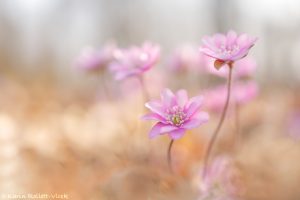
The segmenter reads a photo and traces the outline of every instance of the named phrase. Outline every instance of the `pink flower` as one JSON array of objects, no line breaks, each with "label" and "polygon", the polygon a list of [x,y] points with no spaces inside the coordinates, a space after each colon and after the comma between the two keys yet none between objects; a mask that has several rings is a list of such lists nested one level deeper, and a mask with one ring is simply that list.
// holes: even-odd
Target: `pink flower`
[{"label": "pink flower", "polygon": [[[255,81],[250,81],[246,82],[236,82],[234,86],[232,88],[232,100],[240,105],[244,104],[250,101],[255,98],[258,94],[258,87]],[[212,89],[205,92],[204,93],[206,97],[207,101],[204,101],[204,107],[215,112],[219,112],[223,109],[227,92],[227,89],[225,85],[222,85]]]},{"label": "pink flower", "polygon": [[217,157],[207,169],[204,177],[200,184],[200,192],[201,192],[199,200],[236,200],[240,192],[239,186],[237,185],[238,173],[237,169],[235,169],[231,159],[226,156]]},{"label": "pink flower", "polygon": [[172,139],[177,139],[181,138],[184,134],[186,130],[195,128],[207,122],[210,116],[205,112],[199,112],[203,100],[202,96],[198,96],[188,99],[187,91],[183,90],[177,91],[175,95],[170,89],[164,89],[161,93],[161,101],[156,100],[148,102],[144,105],[152,112],[143,116],[143,120],[154,120],[158,121],[151,130],[149,134],[149,138],[153,138],[159,135],[165,134],[169,134]]},{"label": "pink flower", "polygon": [[190,46],[185,46],[175,50],[175,51],[171,56],[167,65],[168,68],[172,71],[178,73],[186,72],[189,70],[201,69],[202,66],[204,66],[204,62],[203,55],[199,54],[197,49]]},{"label": "pink flower", "polygon": [[232,63],[246,56],[248,53],[250,49],[255,43],[257,39],[257,38],[249,36],[246,34],[237,35],[237,33],[233,31],[228,31],[227,35],[221,34],[216,34],[210,37],[209,36],[205,36],[202,40],[203,41],[203,45],[200,49],[200,51],[206,55],[215,59],[216,59],[215,63],[215,67],[218,68],[227,63]]},{"label": "pink flower", "polygon": [[297,141],[299,141],[300,139],[300,111],[298,110],[293,113],[292,112],[288,118],[287,123],[287,130],[288,136],[289,136],[293,139]]},{"label": "pink flower", "polygon": [[81,68],[88,71],[100,71],[105,69],[113,59],[113,53],[115,46],[111,44],[106,46],[105,46],[101,49],[98,50],[91,47],[84,48],[79,56],[76,61],[76,65]]},{"label": "pink flower", "polygon": [[155,65],[159,58],[160,54],[160,46],[149,43],[144,43],[142,47],[138,47],[134,46],[129,48],[130,49],[125,49],[119,50],[115,52],[115,57],[116,61],[112,63],[110,67],[111,71],[115,74],[115,79],[120,80],[130,77],[134,76],[138,76],[142,74],[150,69]]},{"label": "pink flower", "polygon": [[[245,77],[250,77],[254,75],[257,65],[255,60],[254,59],[250,57],[246,57],[236,61],[235,65],[233,69],[233,78],[236,79],[242,78]],[[219,70],[213,67],[214,65],[214,59],[212,58],[207,58],[206,61],[206,68],[207,72],[223,78],[227,78],[228,77],[229,69],[228,67],[224,67],[219,69]]]}]

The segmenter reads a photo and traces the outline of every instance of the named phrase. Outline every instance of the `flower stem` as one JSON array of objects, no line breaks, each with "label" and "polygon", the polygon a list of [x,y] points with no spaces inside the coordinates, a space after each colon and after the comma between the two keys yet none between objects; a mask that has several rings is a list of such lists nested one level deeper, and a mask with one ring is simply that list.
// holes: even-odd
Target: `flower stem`
[{"label": "flower stem", "polygon": [[169,143],[167,155],[168,165],[170,172],[173,173],[172,162],[172,158],[171,151],[174,141],[175,140],[171,139],[170,143]]},{"label": "flower stem", "polygon": [[236,131],[235,140],[235,144],[236,148],[237,148],[240,142],[240,136],[241,138],[240,131],[240,107],[238,103],[239,102],[235,102],[235,125]]},{"label": "flower stem", "polygon": [[203,177],[205,177],[208,163],[209,161],[209,157],[213,148],[213,146],[217,138],[219,132],[222,126],[227,112],[230,99],[231,89],[232,70],[232,63],[228,64],[229,70],[227,84],[227,93],[226,100],[221,116],[220,120],[214,132],[210,141],[209,142],[207,150],[205,156],[204,160],[204,164]]}]

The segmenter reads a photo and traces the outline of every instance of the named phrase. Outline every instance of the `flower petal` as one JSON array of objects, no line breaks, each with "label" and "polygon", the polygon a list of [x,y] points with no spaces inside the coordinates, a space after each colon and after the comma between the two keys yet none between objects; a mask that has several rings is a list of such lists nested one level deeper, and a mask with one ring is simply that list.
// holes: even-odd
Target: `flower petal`
[{"label": "flower petal", "polygon": [[185,90],[179,90],[176,94],[177,99],[175,100],[177,100],[177,104],[182,107],[184,107],[187,102],[188,102],[188,98],[187,91]]},{"label": "flower petal", "polygon": [[155,124],[152,128],[149,133],[149,136],[151,139],[159,135],[173,131],[179,128],[170,125],[166,125],[160,122],[159,122]]},{"label": "flower petal", "polygon": [[183,128],[179,128],[175,130],[174,130],[169,133],[169,135],[171,138],[172,139],[177,140],[175,139],[180,139],[184,134],[186,130]]},{"label": "flower petal", "polygon": [[164,116],[164,112],[163,105],[158,101],[150,101],[151,102],[147,102],[145,105],[145,107],[146,107],[152,111],[152,112],[156,113],[161,116]]},{"label": "flower petal", "polygon": [[195,128],[199,126],[201,122],[200,120],[195,118],[195,119],[190,120],[183,124],[181,127],[186,129],[190,129]]},{"label": "flower petal", "polygon": [[227,37],[226,46],[229,47],[233,45],[236,41],[237,37],[237,33],[234,31],[230,30],[229,32],[228,30]]},{"label": "flower petal", "polygon": [[201,96],[198,96],[191,98],[187,105],[186,110],[187,108],[186,112],[188,118],[189,117],[193,115],[200,107],[201,106],[203,101],[203,97]]},{"label": "flower petal", "polygon": [[203,124],[208,122],[209,118],[209,117],[208,113],[204,112],[200,112],[197,116],[198,117],[195,117],[183,124],[181,127],[186,129],[190,129],[195,128]]},{"label": "flower petal", "polygon": [[161,122],[165,122],[165,119],[161,116],[155,113],[151,113],[147,114],[141,117],[142,120],[157,120]]},{"label": "flower petal", "polygon": [[167,88],[165,89],[161,92],[161,97],[163,105],[167,107],[172,107],[175,103],[175,96],[171,90]]},{"label": "flower petal", "polygon": [[215,44],[219,49],[221,46],[226,44],[226,36],[222,34],[218,33],[214,35],[213,38]]}]

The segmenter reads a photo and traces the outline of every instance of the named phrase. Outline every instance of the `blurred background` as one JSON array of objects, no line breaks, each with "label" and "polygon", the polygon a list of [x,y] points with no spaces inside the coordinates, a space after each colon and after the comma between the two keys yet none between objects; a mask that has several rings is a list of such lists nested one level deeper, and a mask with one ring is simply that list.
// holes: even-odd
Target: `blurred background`
[{"label": "blurred background", "polygon": [[72,62],[74,58],[83,47],[88,45],[101,46],[107,41],[113,39],[120,45],[139,44],[145,40],[149,40],[161,44],[163,48],[163,53],[167,54],[171,49],[183,43],[192,43],[196,45],[200,44],[202,36],[216,32],[225,32],[230,29],[251,34],[260,38],[254,53],[259,63],[258,73],[259,79],[264,82],[277,81],[289,84],[298,84],[300,77],[298,65],[298,57],[300,46],[299,34],[300,30],[300,16],[298,9],[300,3],[296,0],[246,0],[242,1],[234,0],[163,0],[144,1],[132,0],[90,0],[84,1],[76,0],[72,1],[64,0],[1,0],[0,5],[0,32],[1,69],[5,71],[15,71],[31,78],[44,73],[50,74],[58,81],[62,83],[69,83],[78,81]]},{"label": "blurred background", "polygon": [[[203,36],[232,29],[240,33],[244,33],[260,38],[249,54],[258,62],[255,78],[260,88],[260,92],[256,99],[241,109],[244,149],[233,155],[246,175],[246,184],[249,189],[247,199],[298,200],[300,195],[296,188],[300,185],[300,167],[297,161],[300,155],[299,143],[300,117],[300,63],[298,58],[300,54],[300,1],[295,0],[121,0],[0,0],[0,199],[9,199],[6,194],[67,194],[69,199],[132,200],[146,199],[150,196],[156,200],[197,199],[198,192],[199,170],[206,143],[218,119],[218,113],[213,113],[210,123],[202,129],[197,129],[176,144],[174,161],[177,175],[166,173],[165,153],[168,142],[168,137],[149,141],[146,136],[151,124],[142,122],[138,119],[145,111],[139,88],[128,93],[128,86],[137,85],[136,82],[121,85],[108,76],[109,88],[113,88],[112,100],[104,95],[99,78],[79,70],[75,65],[75,61],[83,48],[90,46],[100,48],[111,40],[121,47],[141,44],[145,41],[151,41],[161,45],[161,61],[156,67],[164,72],[166,58],[178,47],[187,44],[199,47]],[[196,74],[180,80],[174,75],[153,70],[149,75],[149,89],[152,97],[157,97],[162,87],[184,87],[194,94],[198,94],[201,81]],[[230,152],[234,120],[230,118],[223,132],[224,136],[215,152]],[[120,92],[117,87],[125,87]],[[222,79],[218,82],[226,82]]]}]

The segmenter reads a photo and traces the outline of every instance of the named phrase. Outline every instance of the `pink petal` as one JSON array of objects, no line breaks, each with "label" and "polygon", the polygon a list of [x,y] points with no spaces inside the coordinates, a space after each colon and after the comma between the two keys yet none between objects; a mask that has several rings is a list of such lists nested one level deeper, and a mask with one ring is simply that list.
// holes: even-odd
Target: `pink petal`
[{"label": "pink petal", "polygon": [[177,129],[178,129],[177,127],[169,125],[166,125],[160,122],[159,122],[155,124],[152,128],[149,133],[149,136],[151,139],[159,135],[166,133],[168,133]]},{"label": "pink petal", "polygon": [[206,36],[204,37],[203,37],[202,41],[205,47],[206,47],[214,51],[216,51],[219,49],[215,46],[213,38]]},{"label": "pink petal", "polygon": [[145,107],[146,107],[151,110],[151,111],[160,115],[160,116],[164,116],[164,112],[163,105],[158,101],[149,101],[151,102],[147,102],[145,105]]},{"label": "pink petal", "polygon": [[169,133],[169,137],[170,135],[171,139],[176,139],[174,140],[179,139],[184,135],[184,134],[186,130],[182,128],[177,128],[179,129],[174,130]]},{"label": "pink petal", "polygon": [[245,42],[246,44],[248,40],[248,35],[244,33],[245,34],[241,34],[237,39],[237,44],[240,46],[245,46]]},{"label": "pink petal", "polygon": [[200,107],[201,106],[203,101],[203,97],[201,96],[198,96],[191,98],[187,105],[186,112],[187,116],[189,117],[193,115]]},{"label": "pink petal", "polygon": [[209,117],[208,113],[204,112],[200,112],[198,116],[192,119],[185,123],[181,127],[186,129],[190,129],[195,128],[203,124],[208,122],[209,118]]},{"label": "pink petal", "polygon": [[213,37],[215,45],[216,46],[219,48],[223,45],[225,45],[226,39],[225,35],[218,33],[213,36]]},{"label": "pink petal", "polygon": [[182,107],[186,106],[185,105],[188,101],[188,96],[186,90],[180,90],[176,93],[177,101],[178,105]]},{"label": "pink petal", "polygon": [[246,57],[250,49],[249,47],[245,47],[243,48],[238,52],[234,55],[233,54],[230,58],[231,61],[235,61],[243,58]]},{"label": "pink petal", "polygon": [[147,114],[141,117],[142,120],[157,120],[163,122],[165,122],[165,119],[161,116],[155,113],[151,113]]},{"label": "pink petal", "polygon": [[205,54],[205,55],[216,59],[220,59],[220,55],[218,54],[214,51],[208,48],[203,47],[199,49],[201,53]]},{"label": "pink petal", "polygon": [[172,107],[175,103],[175,96],[171,90],[167,88],[165,89],[161,92],[161,97],[163,105],[167,107]]},{"label": "pink petal", "polygon": [[237,38],[237,36],[236,32],[235,32],[231,30],[227,33],[227,37],[226,46],[232,46],[235,42]]},{"label": "pink petal", "polygon": [[194,119],[190,120],[183,124],[181,127],[187,129],[192,129],[198,127],[201,123],[202,122],[198,119]]}]

